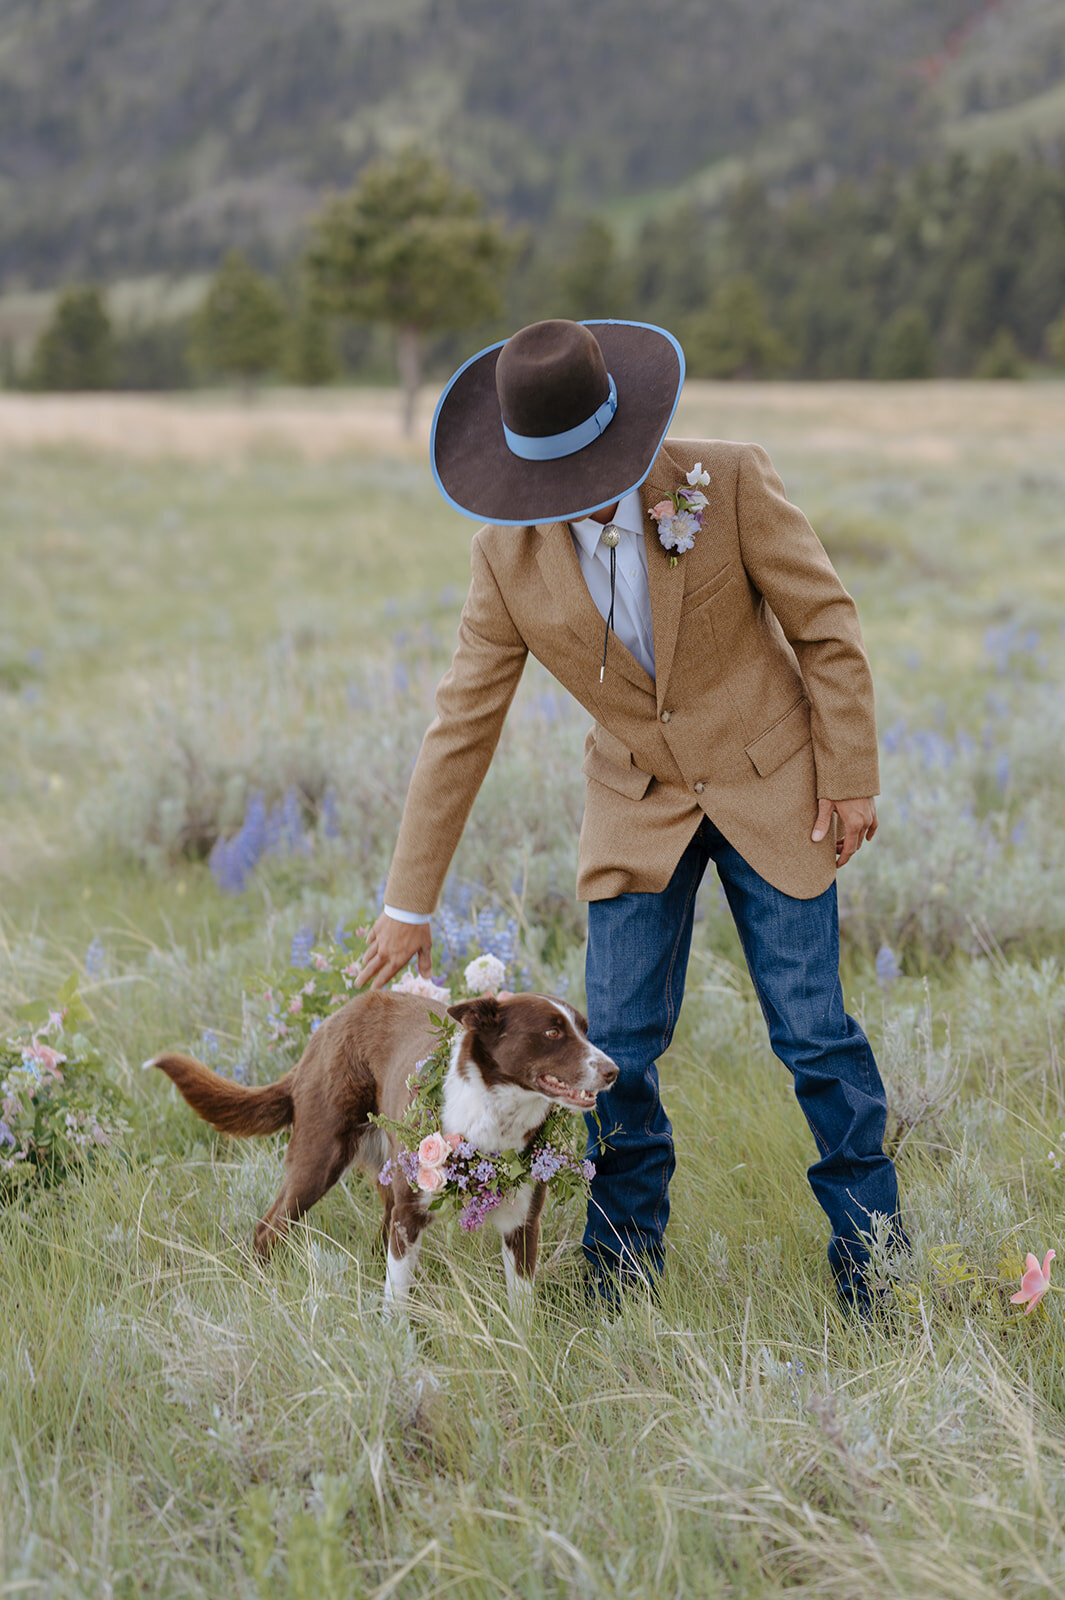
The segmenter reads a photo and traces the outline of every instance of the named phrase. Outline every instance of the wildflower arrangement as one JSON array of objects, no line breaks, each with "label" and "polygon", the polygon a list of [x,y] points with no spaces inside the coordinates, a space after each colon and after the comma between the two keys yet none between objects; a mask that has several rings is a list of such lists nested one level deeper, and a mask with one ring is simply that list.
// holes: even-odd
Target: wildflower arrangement
[{"label": "wildflower arrangement", "polygon": [[[453,1019],[432,1014],[437,1042],[431,1054],[417,1063],[407,1081],[413,1097],[402,1119],[370,1118],[393,1133],[399,1148],[378,1174],[378,1183],[389,1184],[397,1167],[411,1187],[431,1195],[429,1210],[455,1209],[463,1231],[471,1232],[480,1227],[492,1211],[523,1186],[535,1181],[546,1183],[560,1199],[584,1192],[595,1171],[594,1164],[583,1157],[584,1127],[579,1119],[558,1106],[552,1110],[530,1144],[521,1150],[483,1151],[457,1134],[445,1135],[440,1126],[444,1083],[457,1026]],[[484,957],[466,967],[467,982],[472,968],[496,958]]]},{"label": "wildflower arrangement", "polygon": [[35,1185],[42,1189],[59,1183],[68,1173],[90,1161],[130,1129],[121,1113],[117,1096],[103,1078],[103,1062],[77,1027],[89,1014],[78,993],[76,976],[66,982],[53,1006],[36,1000],[19,1009],[25,1026],[0,1047],[0,1201],[11,1200]]},{"label": "wildflower arrangement", "polygon": [[[347,947],[347,932],[339,926],[325,948],[317,948],[313,930],[301,927],[293,937],[288,976],[270,981],[261,993],[261,1000],[266,1008],[265,1026],[268,1051],[299,1054],[318,1027],[353,995],[360,958]],[[354,937],[363,938],[367,931],[366,927],[356,927]]]},{"label": "wildflower arrangement", "polygon": [[649,515],[657,522],[659,539],[663,546],[672,552],[670,560],[671,567],[677,566],[677,556],[694,546],[695,535],[701,527],[703,512],[709,501],[701,489],[710,484],[710,477],[699,460],[686,476],[686,484],[680,486],[650,509]]}]

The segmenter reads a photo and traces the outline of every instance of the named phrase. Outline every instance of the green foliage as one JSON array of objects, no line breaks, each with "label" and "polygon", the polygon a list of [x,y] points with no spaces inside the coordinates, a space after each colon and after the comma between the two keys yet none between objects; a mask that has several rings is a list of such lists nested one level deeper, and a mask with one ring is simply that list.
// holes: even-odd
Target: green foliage
[{"label": "green foliage", "polygon": [[888,322],[876,344],[873,356],[873,375],[879,379],[894,380],[931,378],[934,371],[934,346],[927,316],[921,308],[900,308]]},{"label": "green foliage", "polygon": [[1057,366],[1065,366],[1065,305],[1062,311],[1046,330],[1046,346],[1052,360]]},{"label": "green foliage", "polygon": [[341,368],[331,320],[308,299],[304,299],[289,324],[284,353],[283,368],[285,377],[295,384],[306,387],[316,387],[328,384],[339,376]]},{"label": "green foliage", "polygon": [[230,250],[223,259],[192,322],[190,354],[197,367],[206,373],[249,382],[274,370],[280,365],[287,317],[283,303],[274,286],[251,266],[238,250]]},{"label": "green foliage", "polygon": [[112,327],[100,289],[92,286],[67,288],[58,298],[51,321],[39,338],[33,352],[28,379],[29,387],[40,390],[90,391],[110,388],[114,376],[115,350]]},{"label": "green foliage", "polygon": [[726,280],[716,288],[706,311],[689,318],[682,326],[682,340],[691,376],[710,378],[767,377],[785,370],[793,359],[792,351],[768,321],[762,297],[752,277],[744,276]]},{"label": "green foliage", "polygon": [[975,371],[975,377],[986,379],[1018,379],[1024,377],[1024,361],[1017,341],[1010,329],[1002,328],[995,335],[988,348],[978,362]]}]

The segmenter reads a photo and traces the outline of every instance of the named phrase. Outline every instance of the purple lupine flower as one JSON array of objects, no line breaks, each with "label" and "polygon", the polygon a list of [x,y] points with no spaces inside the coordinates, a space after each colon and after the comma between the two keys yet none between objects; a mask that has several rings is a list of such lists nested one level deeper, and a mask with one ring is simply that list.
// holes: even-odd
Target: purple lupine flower
[{"label": "purple lupine flower", "polygon": [[290,966],[294,968],[305,968],[309,966],[311,961],[311,950],[314,943],[314,930],[307,926],[301,926],[293,937],[290,956]]},{"label": "purple lupine flower", "polygon": [[219,1043],[216,1033],[211,1029],[205,1029],[202,1034],[201,1041],[201,1051],[205,1058],[217,1056],[219,1049]]},{"label": "purple lupine flower", "polygon": [[887,987],[901,976],[901,968],[896,954],[887,944],[883,944],[878,951],[875,961],[875,967],[877,978],[883,987]]},{"label": "purple lupine flower", "polygon": [[91,978],[98,978],[103,974],[105,963],[105,951],[102,942],[97,938],[93,938],[87,949],[84,960],[85,972]]}]

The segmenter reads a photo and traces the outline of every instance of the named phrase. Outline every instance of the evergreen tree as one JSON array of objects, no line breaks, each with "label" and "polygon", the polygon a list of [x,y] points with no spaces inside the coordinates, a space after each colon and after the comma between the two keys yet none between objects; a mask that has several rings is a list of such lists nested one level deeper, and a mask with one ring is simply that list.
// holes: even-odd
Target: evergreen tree
[{"label": "evergreen tree", "polygon": [[919,307],[905,307],[897,312],[886,325],[874,351],[873,372],[875,377],[890,380],[925,379],[933,376],[935,360],[934,347],[927,316]]},{"label": "evergreen tree", "polygon": [[190,347],[192,360],[203,372],[239,381],[246,386],[279,367],[287,319],[283,303],[275,287],[249,263],[240,252],[233,250],[225,255],[193,320]]},{"label": "evergreen tree", "polygon": [[51,321],[38,340],[32,356],[28,380],[30,387],[43,390],[96,391],[111,387],[114,375],[114,338],[111,323],[100,291],[95,286],[69,288],[59,296]]},{"label": "evergreen tree", "polygon": [[759,291],[751,278],[744,276],[724,281],[716,290],[706,311],[684,322],[682,342],[691,376],[711,378],[765,377],[785,369],[793,359],[792,353],[778,333],[770,326]]},{"label": "evergreen tree", "polygon": [[306,299],[300,306],[289,327],[284,360],[285,377],[296,384],[309,387],[326,385],[336,379],[340,371],[340,363],[332,330],[329,320],[318,307]]},{"label": "evergreen tree", "polygon": [[1058,366],[1065,367],[1065,306],[1056,318],[1047,328],[1045,340],[1047,350],[1053,362]]},{"label": "evergreen tree", "polygon": [[1018,343],[1010,330],[1003,328],[997,331],[988,348],[977,364],[974,376],[985,379],[1018,379],[1024,376],[1024,364]]},{"label": "evergreen tree", "polygon": [[499,314],[501,307],[501,283],[512,253],[501,227],[482,216],[482,199],[435,160],[410,148],[396,158],[366,167],[357,189],[329,204],[316,223],[306,262],[317,301],[326,310],[355,320],[384,322],[396,330],[399,375],[404,397],[403,422],[405,434],[412,432],[415,398],[421,383],[426,336],[433,332],[466,327]]}]

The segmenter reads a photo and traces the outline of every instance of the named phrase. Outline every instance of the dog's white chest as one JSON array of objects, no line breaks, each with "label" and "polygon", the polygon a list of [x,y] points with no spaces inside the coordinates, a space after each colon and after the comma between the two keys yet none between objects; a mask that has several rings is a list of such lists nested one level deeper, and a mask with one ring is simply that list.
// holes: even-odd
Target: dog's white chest
[{"label": "dog's white chest", "polygon": [[530,1134],[543,1120],[546,1097],[516,1085],[498,1085],[488,1089],[474,1066],[463,1075],[458,1069],[456,1048],[444,1080],[441,1113],[442,1128],[445,1134],[458,1134],[485,1152],[521,1148]]}]

